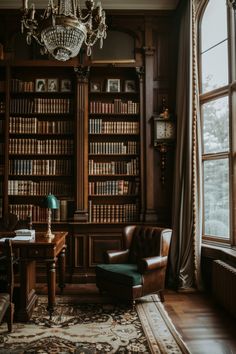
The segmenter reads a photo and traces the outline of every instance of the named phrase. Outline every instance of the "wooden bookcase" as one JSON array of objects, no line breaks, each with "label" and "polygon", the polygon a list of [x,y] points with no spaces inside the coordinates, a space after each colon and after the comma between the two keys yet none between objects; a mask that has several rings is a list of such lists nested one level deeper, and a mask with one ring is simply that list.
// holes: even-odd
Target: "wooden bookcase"
[{"label": "wooden bookcase", "polygon": [[[60,209],[54,212],[54,221],[63,222],[71,221],[78,211],[80,219],[74,220],[98,224],[115,223],[119,224],[140,221],[140,213],[142,201],[141,153],[142,102],[139,69],[132,67],[111,67],[103,66],[77,70],[72,66],[61,67],[52,63],[33,62],[29,63],[15,62],[0,66],[1,84],[8,89],[0,93],[2,111],[0,113],[2,130],[1,135],[1,147],[5,141],[4,155],[2,148],[1,161],[2,170],[0,203],[5,207],[1,207],[3,214],[16,213],[21,220],[31,216],[34,224],[47,221],[46,212],[41,203],[44,196],[50,193],[56,195],[60,202]],[[118,85],[114,90],[113,84]]]},{"label": "wooden bookcase", "polygon": [[17,214],[21,220],[31,215],[33,222],[41,222],[46,220],[46,209],[41,207],[42,198],[49,193],[56,195],[60,202],[60,209],[55,212],[54,221],[67,221],[68,213],[68,204],[73,203],[75,182],[74,169],[75,143],[75,112],[76,108],[75,95],[75,84],[73,68],[66,68],[38,66],[19,66],[15,65],[10,67],[10,74],[9,78],[10,86],[9,113],[7,130],[9,135],[8,144],[8,169],[5,173],[8,183],[8,211]]},{"label": "wooden bookcase", "polygon": [[122,67],[111,68],[93,67],[90,72],[89,92],[88,153],[88,208],[89,222],[96,223],[128,223],[140,220],[140,206],[141,200],[140,189],[140,165],[141,161],[140,156],[140,121],[140,88],[138,75],[135,69]]},{"label": "wooden bookcase", "polygon": [[4,133],[6,109],[6,69],[2,64],[0,67],[0,219],[3,215],[3,202],[4,180],[4,176],[5,158],[4,154],[5,146],[5,135]]}]

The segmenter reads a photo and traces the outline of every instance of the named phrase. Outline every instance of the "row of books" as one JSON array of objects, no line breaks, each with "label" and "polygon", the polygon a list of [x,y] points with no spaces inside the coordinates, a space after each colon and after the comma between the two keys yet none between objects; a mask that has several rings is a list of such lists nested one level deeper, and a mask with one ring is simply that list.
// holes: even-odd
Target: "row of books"
[{"label": "row of books", "polygon": [[73,152],[74,144],[73,140],[67,139],[47,139],[43,140],[33,139],[25,139],[9,138],[9,154],[25,154],[29,155],[30,154],[72,154]]},{"label": "row of books", "polygon": [[5,102],[4,101],[0,101],[0,113],[5,113]]},{"label": "row of books", "polygon": [[[30,216],[32,220],[32,222],[47,222],[48,213],[47,208],[41,208],[40,206],[31,204],[11,204],[10,203],[9,208],[10,213],[13,213],[17,215],[19,219],[25,220],[26,219]],[[68,201],[66,200],[59,200],[59,208],[54,210],[53,209],[52,217],[52,221],[66,221],[68,217]]]},{"label": "row of books", "polygon": [[105,181],[89,182],[89,194],[90,196],[95,195],[116,195],[114,196],[121,195],[136,195],[138,194],[139,186],[138,182],[136,182],[125,180],[108,180],[110,181]]},{"label": "row of books", "polygon": [[122,100],[120,99],[114,99],[114,101],[112,102],[91,101],[90,102],[90,113],[93,114],[138,114],[139,112],[139,104],[140,103],[129,100],[126,102],[122,102]]},{"label": "row of books", "polygon": [[16,78],[12,78],[14,79],[11,79],[11,91],[16,92],[34,92],[35,88],[35,84],[34,81],[24,81]]},{"label": "row of books", "polygon": [[101,118],[99,119],[90,119],[89,122],[89,133],[92,134],[138,134],[139,132],[139,123],[134,121],[105,121]]},{"label": "row of books", "polygon": [[138,166],[138,159],[132,159],[129,161],[120,161],[100,162],[96,162],[93,160],[89,160],[89,175],[138,175],[139,171]]},{"label": "row of books", "polygon": [[73,122],[71,121],[58,120],[54,121],[52,120],[48,121],[39,119],[35,117],[13,117],[11,116],[9,120],[9,132],[17,134],[53,134],[60,133],[58,134],[64,133],[68,134],[73,132]]},{"label": "row of books", "polygon": [[9,174],[12,175],[66,175],[68,176],[72,174],[72,164],[71,160],[61,160],[51,159],[47,160],[25,159],[9,160]]},{"label": "row of books", "polygon": [[72,103],[70,99],[66,98],[36,98],[32,99],[26,98],[15,98],[10,100],[10,114],[31,114],[35,113],[58,114],[67,114],[71,112]]},{"label": "row of books", "polygon": [[8,195],[12,195],[17,196],[17,195],[28,196],[43,196],[49,194],[49,192],[55,194],[55,195],[64,196],[72,195],[73,191],[72,184],[70,183],[63,183],[52,181],[43,181],[37,182],[30,180],[8,180]]},{"label": "row of books", "polygon": [[89,222],[102,223],[116,223],[131,222],[135,221],[139,219],[138,212],[138,206],[135,204],[93,204],[92,201],[89,201]]},{"label": "row of books", "polygon": [[135,141],[129,141],[125,143],[123,142],[90,142],[89,145],[89,153],[92,154],[137,154],[138,150],[138,143]]}]

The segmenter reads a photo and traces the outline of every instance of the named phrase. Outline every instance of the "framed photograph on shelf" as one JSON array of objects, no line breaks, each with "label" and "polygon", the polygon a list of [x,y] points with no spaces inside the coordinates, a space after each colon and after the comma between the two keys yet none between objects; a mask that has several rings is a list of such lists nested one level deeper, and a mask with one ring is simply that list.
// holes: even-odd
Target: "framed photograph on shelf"
[{"label": "framed photograph on shelf", "polygon": [[48,92],[57,92],[58,90],[58,79],[56,78],[49,78],[48,81]]},{"label": "framed photograph on shelf", "polygon": [[47,79],[41,78],[40,79],[36,79],[35,82],[35,91],[38,92],[46,92],[47,90]]},{"label": "framed photograph on shelf", "polygon": [[124,91],[127,92],[136,92],[136,84],[134,80],[125,80]]},{"label": "framed photograph on shelf", "polygon": [[108,79],[107,82],[107,92],[120,92],[120,79]]},{"label": "framed photograph on shelf", "polygon": [[71,80],[67,79],[63,79],[61,80],[61,84],[60,91],[63,92],[71,92],[72,88]]},{"label": "framed photograph on shelf", "polygon": [[101,82],[91,82],[90,85],[90,91],[93,92],[101,92]]}]

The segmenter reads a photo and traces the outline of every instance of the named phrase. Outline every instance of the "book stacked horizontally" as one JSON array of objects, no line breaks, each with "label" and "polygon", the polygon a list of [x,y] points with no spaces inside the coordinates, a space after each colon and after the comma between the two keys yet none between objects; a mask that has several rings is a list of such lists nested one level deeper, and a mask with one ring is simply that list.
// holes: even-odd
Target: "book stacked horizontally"
[{"label": "book stacked horizontally", "polygon": [[16,236],[12,239],[15,241],[34,241],[35,239],[35,230],[25,229],[19,229],[15,231]]}]

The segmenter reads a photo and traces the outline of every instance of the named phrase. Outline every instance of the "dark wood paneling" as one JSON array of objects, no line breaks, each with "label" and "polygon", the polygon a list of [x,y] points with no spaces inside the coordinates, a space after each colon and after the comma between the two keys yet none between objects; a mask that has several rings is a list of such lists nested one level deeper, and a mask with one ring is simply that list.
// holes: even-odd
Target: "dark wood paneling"
[{"label": "dark wood paneling", "polygon": [[121,248],[121,236],[113,234],[114,235],[94,234],[93,235],[89,235],[89,267],[94,267],[96,264],[105,262],[104,261],[104,254],[106,250],[122,249]]},{"label": "dark wood paneling", "polygon": [[76,234],[73,236],[74,246],[73,254],[69,255],[72,256],[74,253],[74,267],[77,268],[81,268],[86,266],[86,241],[87,235],[78,235]]}]

